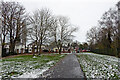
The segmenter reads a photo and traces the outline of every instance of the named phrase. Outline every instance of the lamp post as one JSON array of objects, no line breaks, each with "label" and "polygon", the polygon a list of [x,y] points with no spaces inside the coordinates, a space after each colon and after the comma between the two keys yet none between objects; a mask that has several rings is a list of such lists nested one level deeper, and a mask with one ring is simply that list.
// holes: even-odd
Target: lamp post
[{"label": "lamp post", "polygon": [[[0,59],[2,56],[2,30],[0,26]],[[0,20],[0,25],[1,27],[2,23]]]},{"label": "lamp post", "polygon": [[1,35],[1,30],[0,32],[0,59],[2,56],[2,45],[1,40],[2,36]]}]

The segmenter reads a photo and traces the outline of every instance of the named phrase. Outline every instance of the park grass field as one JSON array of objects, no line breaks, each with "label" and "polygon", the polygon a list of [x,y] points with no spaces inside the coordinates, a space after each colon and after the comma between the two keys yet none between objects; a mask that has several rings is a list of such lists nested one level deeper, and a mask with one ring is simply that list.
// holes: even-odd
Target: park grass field
[{"label": "park grass field", "polygon": [[40,76],[43,72],[47,70],[52,66],[58,62],[59,60],[65,56],[65,54],[60,54],[62,55],[58,54],[46,54],[48,55],[41,54],[41,56],[34,56],[34,57],[31,55],[26,55],[18,56],[10,58],[1,59],[0,63],[1,65],[0,70],[1,68],[0,72],[1,74],[0,73],[0,78],[36,78]]},{"label": "park grass field", "polygon": [[107,79],[111,78],[111,79],[115,78],[116,79],[120,79],[120,68],[119,70],[120,66],[119,68],[120,64],[120,60],[119,62],[120,59],[112,56],[104,55],[97,54],[91,53],[80,53],[77,55],[81,68],[82,66],[83,72],[84,72],[87,79],[94,78],[98,78]]}]

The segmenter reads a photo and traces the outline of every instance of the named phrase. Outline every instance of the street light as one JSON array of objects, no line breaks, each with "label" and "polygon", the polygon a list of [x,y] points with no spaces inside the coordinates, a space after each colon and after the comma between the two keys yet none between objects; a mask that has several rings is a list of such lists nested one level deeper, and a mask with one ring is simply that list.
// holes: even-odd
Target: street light
[{"label": "street light", "polygon": [[1,28],[2,22],[0,20],[0,59],[2,56],[2,29]]},{"label": "street light", "polygon": [[2,46],[1,39],[2,41],[1,37],[2,39],[1,32],[0,30],[0,59],[2,55]]}]

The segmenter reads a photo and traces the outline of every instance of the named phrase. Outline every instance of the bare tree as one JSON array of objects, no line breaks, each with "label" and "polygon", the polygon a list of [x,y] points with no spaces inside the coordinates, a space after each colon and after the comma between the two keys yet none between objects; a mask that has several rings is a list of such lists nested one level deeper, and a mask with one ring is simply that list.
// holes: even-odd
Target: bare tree
[{"label": "bare tree", "polygon": [[3,2],[1,2],[1,4],[0,7],[1,5],[0,10],[0,16],[1,14],[0,18],[1,22],[0,28],[1,26],[1,38],[2,50],[3,50],[6,40],[6,37],[8,33],[8,26],[7,21],[8,23],[7,16],[9,16],[8,12],[9,14],[9,5],[8,7],[7,3]]},{"label": "bare tree", "polygon": [[39,46],[39,56],[41,53],[41,49],[42,51],[41,46],[44,45],[42,44],[46,42],[49,31],[49,29],[51,25],[51,14],[49,10],[47,9],[40,9],[42,10],[38,10],[34,12],[32,16],[29,17],[30,26],[29,29],[29,37],[34,41],[36,41],[37,46],[37,50]]},{"label": "bare tree", "polygon": [[97,27],[93,27],[87,32],[86,37],[87,35],[87,41],[91,44],[95,44],[97,40],[96,41],[97,35]]},{"label": "bare tree", "polygon": [[21,34],[23,34],[22,31],[23,28],[26,27],[25,22],[26,19],[25,14],[25,8],[20,4],[16,2],[2,2],[2,6],[0,7],[2,7],[2,11],[1,12],[3,13],[1,13],[2,15],[2,28],[3,42],[1,43],[5,43],[5,39],[7,35],[9,37],[7,37],[10,41],[10,52],[13,53],[14,53],[15,45],[18,41],[19,43],[21,39]]},{"label": "bare tree", "polygon": [[56,18],[58,19],[57,20],[55,19],[53,24],[55,25],[51,27],[54,27],[52,29],[54,30],[51,30],[52,33],[54,37],[54,40],[58,49],[59,49],[59,54],[61,54],[61,52],[63,44],[66,45],[72,40],[74,36],[71,34],[77,30],[77,28],[73,27],[72,28],[69,22],[69,19],[65,17],[61,16],[60,16]]}]

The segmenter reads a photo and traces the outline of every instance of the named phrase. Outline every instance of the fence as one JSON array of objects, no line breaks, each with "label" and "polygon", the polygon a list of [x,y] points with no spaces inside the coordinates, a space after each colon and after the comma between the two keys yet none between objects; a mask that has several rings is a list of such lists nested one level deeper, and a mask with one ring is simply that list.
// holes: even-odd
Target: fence
[{"label": "fence", "polygon": [[102,49],[91,49],[91,53],[92,52],[100,54],[104,54],[107,55],[116,56],[117,54],[117,52],[113,49],[109,49],[106,48]]}]

